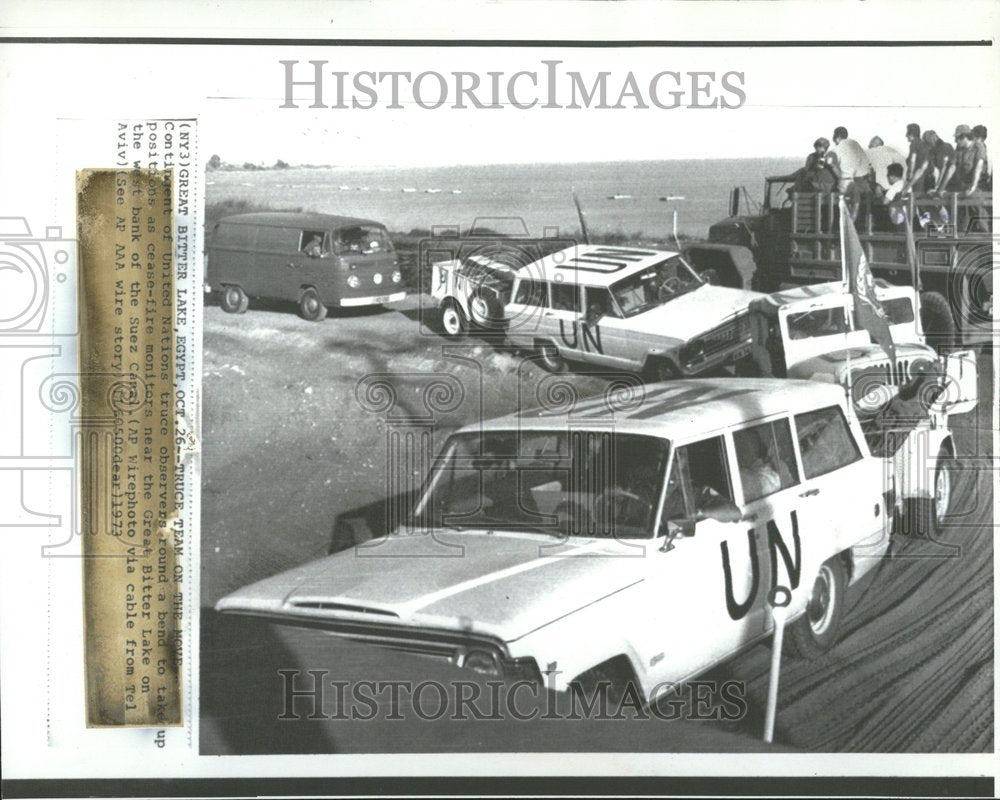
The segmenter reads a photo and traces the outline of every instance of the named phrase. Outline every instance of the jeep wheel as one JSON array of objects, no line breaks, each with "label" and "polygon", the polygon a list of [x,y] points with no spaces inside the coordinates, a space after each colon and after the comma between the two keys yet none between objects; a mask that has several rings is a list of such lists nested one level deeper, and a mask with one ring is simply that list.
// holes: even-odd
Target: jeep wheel
[{"label": "jeep wheel", "polygon": [[846,606],[847,575],[845,565],[837,556],[822,565],[816,578],[805,613],[791,625],[788,631],[792,653],[801,658],[812,658],[827,652],[836,641]]},{"label": "jeep wheel", "polygon": [[441,311],[441,323],[443,331],[449,336],[454,337],[460,336],[465,332],[467,325],[464,315],[459,307],[455,303],[450,301],[444,305]]},{"label": "jeep wheel", "polygon": [[536,344],[536,351],[539,360],[543,368],[547,371],[553,373],[561,373],[567,371],[567,364],[564,358],[560,354],[557,347],[550,342],[538,341]]},{"label": "jeep wheel", "polygon": [[935,477],[933,498],[904,498],[901,525],[901,533],[918,538],[934,538],[943,525],[950,510],[953,485],[952,476],[954,465],[954,457],[947,447],[942,446],[938,455]]},{"label": "jeep wheel", "polygon": [[328,309],[323,303],[315,289],[309,288],[304,291],[299,302],[299,313],[302,318],[306,320],[316,322],[321,321],[326,318]]},{"label": "jeep wheel", "polygon": [[956,325],[948,302],[944,296],[937,292],[924,292],[920,294],[921,312],[921,324],[928,343],[940,351],[950,348],[956,342]]},{"label": "jeep wheel", "polygon": [[220,303],[223,310],[228,313],[235,314],[240,314],[245,313],[248,307],[249,301],[248,297],[241,287],[232,285],[228,285],[223,288]]}]

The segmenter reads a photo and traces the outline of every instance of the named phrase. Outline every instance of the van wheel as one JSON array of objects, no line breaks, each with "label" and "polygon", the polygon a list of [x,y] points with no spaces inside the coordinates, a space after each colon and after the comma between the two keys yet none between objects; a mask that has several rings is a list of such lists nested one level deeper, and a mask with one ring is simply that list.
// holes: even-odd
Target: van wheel
[{"label": "van wheel", "polygon": [[305,290],[302,295],[299,302],[299,312],[301,317],[306,320],[316,322],[321,321],[326,318],[328,310],[321,300],[315,289],[310,288]]},{"label": "van wheel", "polygon": [[223,310],[228,313],[237,314],[245,313],[248,307],[249,299],[245,292],[238,286],[228,285],[223,288],[220,304]]},{"label": "van wheel", "polygon": [[449,301],[442,307],[441,314],[441,322],[442,328],[447,335],[453,337],[461,336],[465,332],[467,325],[465,317],[461,310],[454,301]]},{"label": "van wheel", "polygon": [[790,626],[789,635],[792,653],[801,658],[814,658],[828,651],[835,644],[846,606],[847,571],[843,561],[837,556],[822,564],[814,584],[806,612]]},{"label": "van wheel", "polygon": [[539,340],[536,344],[536,353],[543,368],[547,371],[553,373],[561,373],[566,371],[568,366],[566,361],[560,354],[557,347],[550,342]]},{"label": "van wheel", "polygon": [[903,502],[901,532],[919,538],[934,538],[941,528],[950,509],[953,486],[954,457],[949,448],[942,445],[938,455],[935,478],[933,498],[906,498]]}]

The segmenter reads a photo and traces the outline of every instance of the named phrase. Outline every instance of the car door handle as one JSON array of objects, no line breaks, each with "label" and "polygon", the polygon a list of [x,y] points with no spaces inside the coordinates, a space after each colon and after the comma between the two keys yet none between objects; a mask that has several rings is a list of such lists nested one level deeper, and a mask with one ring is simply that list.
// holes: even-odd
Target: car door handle
[{"label": "car door handle", "polygon": [[820,490],[817,488],[813,488],[799,494],[799,497],[804,498],[815,496],[819,494]]}]

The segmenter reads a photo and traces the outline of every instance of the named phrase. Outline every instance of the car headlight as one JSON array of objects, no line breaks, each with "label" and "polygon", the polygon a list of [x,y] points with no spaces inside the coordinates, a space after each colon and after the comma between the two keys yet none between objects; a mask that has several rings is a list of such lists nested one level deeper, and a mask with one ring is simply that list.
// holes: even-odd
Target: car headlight
[{"label": "car headlight", "polygon": [[488,651],[482,650],[471,650],[466,653],[462,666],[482,675],[497,677],[501,675],[500,665],[494,655]]},{"label": "car headlight", "polygon": [[704,356],[704,344],[701,342],[693,342],[681,349],[681,360],[686,364],[691,364],[702,360]]},{"label": "car headlight", "polygon": [[392,283],[400,283],[402,279],[401,273],[398,269],[392,272]]},{"label": "car headlight", "polygon": [[377,285],[381,284],[383,279],[383,276],[379,273],[374,273],[373,278],[373,282]]},{"label": "car headlight", "polygon": [[355,274],[351,274],[347,279],[347,283],[349,287],[354,288],[358,288],[361,284],[360,278]]}]

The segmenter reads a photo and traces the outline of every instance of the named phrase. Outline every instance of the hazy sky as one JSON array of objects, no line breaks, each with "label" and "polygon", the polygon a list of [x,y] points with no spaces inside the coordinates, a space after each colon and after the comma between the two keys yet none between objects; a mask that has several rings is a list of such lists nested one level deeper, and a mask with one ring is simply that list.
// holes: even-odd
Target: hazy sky
[{"label": "hazy sky", "polygon": [[[969,48],[961,52],[939,48],[714,49],[424,48],[229,47],[4,46],[5,70],[0,86],[12,105],[39,112],[4,121],[5,147],[31,152],[48,132],[36,119],[199,115],[202,151],[230,161],[317,163],[357,166],[644,159],[804,156],[814,139],[843,123],[865,145],[874,133],[905,149],[904,125],[913,120],[951,136],[955,124],[988,122],[982,76],[994,74],[995,60],[990,48]],[[543,71],[542,59],[561,60],[560,70],[581,72],[590,83],[599,71],[608,71],[608,87],[621,87],[630,71],[641,88],[660,71],[743,72],[746,103],[738,109],[489,109],[424,109],[405,103],[403,109],[283,109],[284,71],[279,60],[328,60],[325,70],[436,72]],[[3,78],[31,74],[32,81]],[[952,70],[961,62],[961,76]]]}]

